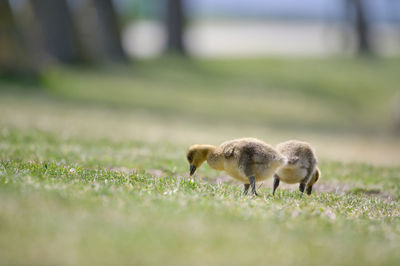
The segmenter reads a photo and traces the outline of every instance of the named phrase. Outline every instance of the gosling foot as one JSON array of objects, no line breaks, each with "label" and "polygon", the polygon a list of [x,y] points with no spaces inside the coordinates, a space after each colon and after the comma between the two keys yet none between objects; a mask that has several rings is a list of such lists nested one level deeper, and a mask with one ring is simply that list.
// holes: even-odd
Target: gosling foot
[{"label": "gosling foot", "polygon": [[299,187],[300,193],[301,191],[300,197],[302,197],[303,196],[306,185],[305,183],[300,183]]},{"label": "gosling foot", "polygon": [[306,189],[307,195],[311,195],[312,191],[312,185],[310,186]]},{"label": "gosling foot", "polygon": [[250,184],[244,184],[244,189],[243,194],[246,195],[248,194],[248,189],[249,191]]},{"label": "gosling foot", "polygon": [[275,174],[274,176],[273,189],[272,194],[274,197],[275,193],[275,192],[279,185],[280,181],[279,176]]},{"label": "gosling foot", "polygon": [[249,178],[249,182],[251,186],[252,190],[253,197],[254,196],[258,196],[258,193],[256,192],[255,181],[255,176],[250,176]]}]

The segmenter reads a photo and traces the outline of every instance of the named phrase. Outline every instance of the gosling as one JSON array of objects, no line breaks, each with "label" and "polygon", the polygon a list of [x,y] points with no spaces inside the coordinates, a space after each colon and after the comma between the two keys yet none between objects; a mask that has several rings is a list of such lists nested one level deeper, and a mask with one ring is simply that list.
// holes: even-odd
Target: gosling
[{"label": "gosling", "polygon": [[307,195],[311,195],[313,186],[318,180],[321,173],[317,166],[317,159],[314,151],[308,143],[295,140],[290,140],[285,142],[278,144],[276,148],[278,152],[287,158],[287,164],[279,168],[274,175],[273,190],[272,194],[274,195],[276,190],[279,185],[280,181],[282,181],[289,184],[300,183],[299,188],[302,196],[306,187]]},{"label": "gosling", "polygon": [[236,139],[224,142],[219,146],[196,144],[189,147],[186,156],[190,166],[190,175],[191,177],[206,159],[210,167],[216,170],[224,171],[232,177],[244,183],[244,194],[247,195],[250,185],[252,190],[252,194],[258,196],[256,190],[255,183],[271,177],[278,168],[286,163],[286,158],[277,152],[274,148],[260,140],[253,138],[244,138],[240,139]]}]

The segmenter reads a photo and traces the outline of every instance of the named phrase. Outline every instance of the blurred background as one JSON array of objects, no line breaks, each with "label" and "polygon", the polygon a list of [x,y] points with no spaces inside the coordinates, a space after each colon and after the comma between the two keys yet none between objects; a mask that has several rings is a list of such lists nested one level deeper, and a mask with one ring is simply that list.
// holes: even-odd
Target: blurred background
[{"label": "blurred background", "polygon": [[37,130],[64,136],[113,139],[117,141],[165,142],[185,146],[194,143],[219,143],[230,138],[246,136],[258,137],[272,144],[292,138],[306,140],[313,144],[322,159],[367,162],[377,164],[400,164],[400,1],[394,0],[247,0],[47,0],[0,0],[0,126],[3,135],[12,130]]}]

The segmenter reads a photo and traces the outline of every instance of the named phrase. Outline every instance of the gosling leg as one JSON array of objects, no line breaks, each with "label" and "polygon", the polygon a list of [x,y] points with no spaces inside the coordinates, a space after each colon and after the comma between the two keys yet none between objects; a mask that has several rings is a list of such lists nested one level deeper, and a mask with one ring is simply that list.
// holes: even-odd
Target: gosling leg
[{"label": "gosling leg", "polygon": [[[299,187],[300,192],[301,190],[301,197],[302,197],[307,184],[310,182],[311,178],[311,168],[306,169],[307,171],[307,175],[303,179],[300,184]],[[308,186],[307,189],[307,193],[309,196],[310,194],[308,194]],[[312,188],[311,187],[310,193],[311,193]]]},{"label": "gosling leg", "polygon": [[255,181],[255,176],[251,176],[250,175],[249,180],[252,190],[252,194],[258,196],[258,193],[256,192]]},{"label": "gosling leg", "polygon": [[314,186],[311,185],[309,186],[308,186],[306,190],[307,194],[307,195],[311,195],[312,191],[312,187]]},{"label": "gosling leg", "polygon": [[275,192],[279,185],[280,181],[279,176],[275,174],[274,177],[273,188],[273,192],[272,193],[274,197]]},{"label": "gosling leg", "polygon": [[244,184],[244,190],[243,194],[246,195],[248,194],[248,189],[249,191],[250,184]]},{"label": "gosling leg", "polygon": [[299,188],[299,189],[301,193],[301,197],[302,197],[305,189],[306,184],[304,183],[300,183]]}]

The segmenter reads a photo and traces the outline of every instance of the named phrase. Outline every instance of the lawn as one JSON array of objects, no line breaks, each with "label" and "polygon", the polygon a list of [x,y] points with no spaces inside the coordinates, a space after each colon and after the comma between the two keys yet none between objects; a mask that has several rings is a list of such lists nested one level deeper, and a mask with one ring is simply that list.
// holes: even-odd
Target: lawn
[{"label": "lawn", "polygon": [[[391,130],[390,103],[396,92],[400,62],[395,59],[364,61],[349,59],[314,59],[212,60],[188,62],[175,59],[163,59],[154,61],[135,62],[131,67],[77,68],[59,68],[46,71],[39,83],[25,83],[0,79],[0,265],[155,265],[246,265],[251,264],[300,265],[399,265],[400,258],[400,140]],[[273,144],[292,138],[302,138],[316,146],[322,177],[311,196],[300,197],[296,186],[280,186],[275,197],[271,196],[271,180],[267,180],[259,189],[260,197],[243,196],[241,186],[222,173],[214,171],[205,165],[198,170],[195,181],[188,180],[188,165],[185,159],[185,149],[192,143],[219,143],[227,139],[242,136],[255,136]]]}]

